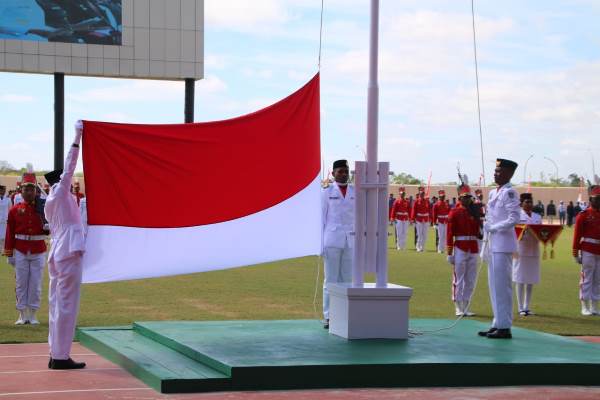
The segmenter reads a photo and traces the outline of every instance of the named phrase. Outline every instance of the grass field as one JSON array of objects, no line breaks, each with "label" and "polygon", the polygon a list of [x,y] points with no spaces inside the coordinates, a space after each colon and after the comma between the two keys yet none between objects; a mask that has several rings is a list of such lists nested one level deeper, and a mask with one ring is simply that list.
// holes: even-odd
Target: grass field
[{"label": "grass field", "polygon": [[[321,297],[320,283],[315,314],[313,304],[318,257],[306,257],[291,260],[235,269],[176,277],[83,286],[79,326],[104,326],[129,324],[134,321],[155,320],[220,320],[243,319],[320,319]],[[555,259],[542,261],[542,282],[534,288],[532,308],[538,315],[527,317],[514,317],[516,326],[564,335],[600,335],[600,317],[581,317],[578,296],[579,268],[571,259],[570,245],[573,229],[566,228],[557,244]],[[389,282],[410,286],[415,290],[410,305],[411,318],[453,318],[454,309],[450,299],[451,269],[444,256],[434,252],[434,233],[430,231],[427,252],[418,254],[413,250],[398,252],[393,248],[390,237],[389,270]],[[0,343],[44,342],[47,335],[47,280],[44,284],[43,303],[40,312],[41,326],[15,326],[14,273],[3,257],[0,263]],[[474,296],[472,309],[481,321],[489,321],[491,317],[487,286],[486,269],[484,265]],[[413,243],[412,231],[408,243]]]}]

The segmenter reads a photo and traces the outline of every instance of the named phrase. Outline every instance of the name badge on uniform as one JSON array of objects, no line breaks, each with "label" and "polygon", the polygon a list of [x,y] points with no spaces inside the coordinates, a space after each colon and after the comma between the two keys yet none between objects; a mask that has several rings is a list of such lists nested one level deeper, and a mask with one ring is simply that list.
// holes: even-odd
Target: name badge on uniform
[{"label": "name badge on uniform", "polygon": [[340,197],[338,196],[330,196],[329,198],[330,200],[335,199],[340,199]]}]

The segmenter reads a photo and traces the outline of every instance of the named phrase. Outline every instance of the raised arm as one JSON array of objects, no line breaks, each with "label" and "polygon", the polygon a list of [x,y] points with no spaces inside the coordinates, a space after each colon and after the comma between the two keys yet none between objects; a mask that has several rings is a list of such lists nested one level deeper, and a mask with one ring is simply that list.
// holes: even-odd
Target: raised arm
[{"label": "raised arm", "polygon": [[76,131],[73,143],[67,155],[65,162],[65,168],[63,173],[62,173],[60,182],[58,184],[57,188],[54,189],[57,193],[65,191],[70,192],[73,174],[77,164],[79,152],[79,146],[83,130],[83,124],[81,120],[78,120],[75,126],[75,131]]}]

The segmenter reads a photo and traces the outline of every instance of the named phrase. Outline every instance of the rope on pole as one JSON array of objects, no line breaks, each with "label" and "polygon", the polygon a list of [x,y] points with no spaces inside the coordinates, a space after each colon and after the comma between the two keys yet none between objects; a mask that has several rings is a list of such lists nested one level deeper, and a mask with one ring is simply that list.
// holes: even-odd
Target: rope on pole
[{"label": "rope on pole", "polygon": [[481,164],[483,179],[483,184],[485,187],[485,162],[484,157],[483,138],[481,117],[480,98],[479,80],[478,71],[477,47],[476,42],[476,32],[475,21],[474,4],[474,0],[471,0],[472,21],[473,39],[474,58],[475,70],[476,85],[477,101],[478,121],[479,127],[480,145],[481,159]]}]

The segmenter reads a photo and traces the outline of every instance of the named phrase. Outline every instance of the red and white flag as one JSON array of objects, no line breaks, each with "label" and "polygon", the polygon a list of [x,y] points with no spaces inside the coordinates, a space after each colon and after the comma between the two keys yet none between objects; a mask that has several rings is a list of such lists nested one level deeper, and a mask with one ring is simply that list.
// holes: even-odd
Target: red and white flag
[{"label": "red and white flag", "polygon": [[135,279],[191,273],[230,268],[296,257],[319,254],[321,250],[320,158],[320,117],[319,74],[294,94],[260,111],[230,120],[182,125],[139,125],[84,121],[83,154],[89,224],[84,260],[83,281],[87,283]]}]

